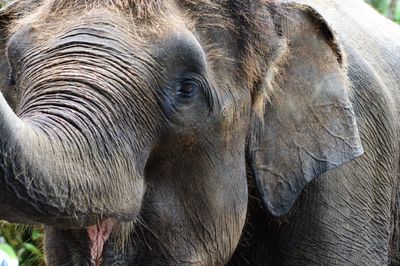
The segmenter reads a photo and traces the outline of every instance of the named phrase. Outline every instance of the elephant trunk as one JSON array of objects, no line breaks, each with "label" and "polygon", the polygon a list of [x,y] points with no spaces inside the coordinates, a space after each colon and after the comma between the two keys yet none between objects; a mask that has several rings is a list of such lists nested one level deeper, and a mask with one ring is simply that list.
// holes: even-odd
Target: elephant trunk
[{"label": "elephant trunk", "polygon": [[[17,116],[8,105],[1,93],[0,95],[0,219],[18,223],[42,223],[52,226],[57,225],[73,227],[90,226],[108,218],[114,218],[122,220],[133,220],[139,211],[144,191],[143,178],[144,163],[140,164],[148,154],[142,150],[141,156],[137,154],[121,141],[122,137],[115,131],[111,133],[103,132],[108,141],[115,140],[111,144],[112,149],[105,144],[99,145],[106,140],[99,140],[78,123],[85,123],[79,115],[79,109],[66,105],[58,114],[56,106],[36,112],[34,107],[30,106],[31,111]],[[106,122],[96,121],[101,124]],[[93,120],[92,125],[96,124]]]},{"label": "elephant trunk", "polygon": [[[96,30],[83,26],[74,28],[64,34],[37,46],[26,48],[20,55],[16,52],[8,55],[16,87],[19,95],[16,114],[10,108],[2,96],[0,103],[0,218],[19,223],[34,222],[55,225],[66,223],[70,226],[89,226],[110,218],[133,221],[139,211],[145,188],[143,178],[146,161],[162,129],[159,121],[161,112],[152,87],[158,82],[152,74],[157,65],[149,54],[138,48],[134,54],[131,48],[121,44],[114,27],[100,27],[96,26]],[[9,42],[9,47],[18,47],[21,42],[32,43],[30,39],[26,39],[32,29],[28,28],[13,36]]]}]

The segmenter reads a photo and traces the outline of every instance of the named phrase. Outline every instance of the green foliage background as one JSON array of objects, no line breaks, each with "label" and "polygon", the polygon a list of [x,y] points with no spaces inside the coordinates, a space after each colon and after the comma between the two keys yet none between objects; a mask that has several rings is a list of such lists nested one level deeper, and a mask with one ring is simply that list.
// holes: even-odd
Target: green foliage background
[{"label": "green foliage background", "polygon": [[[400,23],[400,0],[365,0],[366,2],[370,4],[378,10],[379,12],[398,23]],[[345,0],[348,1],[352,1],[350,0]]]},{"label": "green foliage background", "polygon": [[0,222],[0,237],[4,239],[7,245],[13,249],[20,263],[20,266],[40,266],[45,265],[45,258],[42,249],[43,238],[43,234],[41,229],[37,227],[31,227],[19,225],[9,224],[4,222]]},{"label": "green foliage background", "polygon": [[[35,227],[19,226],[0,222],[0,238],[4,238],[6,242],[15,252],[20,262],[20,266],[41,266],[46,264],[42,250],[43,236],[42,229]],[[400,0],[364,0],[377,9],[379,12],[400,24]],[[1,7],[7,0],[0,0],[0,5]],[[353,1],[351,0],[337,0],[340,1]]]}]

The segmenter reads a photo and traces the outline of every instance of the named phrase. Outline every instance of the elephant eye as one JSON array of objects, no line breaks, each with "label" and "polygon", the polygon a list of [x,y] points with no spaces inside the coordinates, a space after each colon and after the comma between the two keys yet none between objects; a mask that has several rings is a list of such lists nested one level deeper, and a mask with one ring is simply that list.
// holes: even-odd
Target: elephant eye
[{"label": "elephant eye", "polygon": [[7,81],[7,87],[14,87],[16,84],[15,76],[14,73],[10,73],[8,78]]},{"label": "elephant eye", "polygon": [[192,81],[182,81],[177,90],[176,93],[177,96],[182,98],[187,99],[191,98],[196,95],[197,92],[199,88],[199,86],[196,82]]}]

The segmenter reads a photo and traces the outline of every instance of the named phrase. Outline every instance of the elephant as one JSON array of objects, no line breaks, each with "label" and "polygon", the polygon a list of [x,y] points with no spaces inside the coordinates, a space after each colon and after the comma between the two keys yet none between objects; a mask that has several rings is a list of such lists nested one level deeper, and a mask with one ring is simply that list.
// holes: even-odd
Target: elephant
[{"label": "elephant", "polygon": [[383,17],[362,1],[303,0],[16,0],[0,10],[0,83],[0,219],[15,223],[43,226],[45,234],[44,246],[48,265],[397,265],[400,261],[399,118],[400,94],[400,27]]}]

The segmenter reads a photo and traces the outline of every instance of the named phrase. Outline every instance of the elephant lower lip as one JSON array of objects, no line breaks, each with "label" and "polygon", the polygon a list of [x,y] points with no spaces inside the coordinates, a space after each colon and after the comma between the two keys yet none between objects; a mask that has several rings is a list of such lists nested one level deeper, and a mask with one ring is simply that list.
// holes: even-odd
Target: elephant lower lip
[{"label": "elephant lower lip", "polygon": [[116,222],[112,219],[107,219],[96,225],[86,228],[90,242],[90,248],[91,262],[96,266],[100,266],[101,264],[102,255],[104,248],[104,246],[111,234],[113,228]]}]

